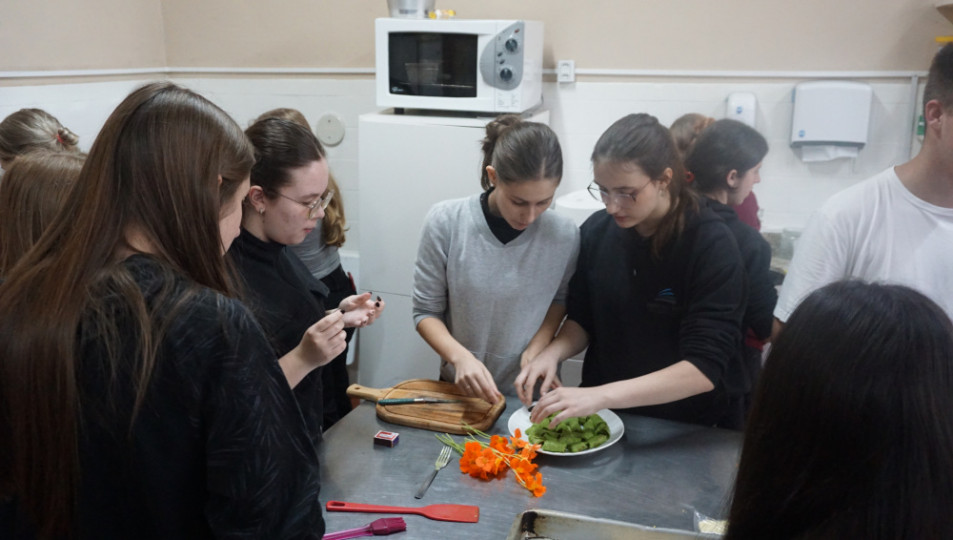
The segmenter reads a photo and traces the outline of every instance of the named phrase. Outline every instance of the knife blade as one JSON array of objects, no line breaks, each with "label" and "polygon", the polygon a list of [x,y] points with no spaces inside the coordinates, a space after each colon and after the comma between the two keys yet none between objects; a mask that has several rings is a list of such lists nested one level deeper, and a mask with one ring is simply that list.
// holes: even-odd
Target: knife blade
[{"label": "knife blade", "polygon": [[457,399],[446,399],[430,397],[417,397],[415,398],[398,398],[380,399],[377,403],[381,405],[395,405],[402,404],[425,403],[456,403],[462,401]]}]

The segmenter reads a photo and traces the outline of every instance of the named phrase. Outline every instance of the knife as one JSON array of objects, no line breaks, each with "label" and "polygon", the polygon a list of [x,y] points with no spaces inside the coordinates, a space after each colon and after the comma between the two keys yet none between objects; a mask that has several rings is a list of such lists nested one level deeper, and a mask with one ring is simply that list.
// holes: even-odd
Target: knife
[{"label": "knife", "polygon": [[377,403],[381,405],[394,405],[401,404],[424,403],[456,403],[462,401],[457,399],[446,399],[430,397],[417,397],[415,398],[400,398],[380,399]]}]

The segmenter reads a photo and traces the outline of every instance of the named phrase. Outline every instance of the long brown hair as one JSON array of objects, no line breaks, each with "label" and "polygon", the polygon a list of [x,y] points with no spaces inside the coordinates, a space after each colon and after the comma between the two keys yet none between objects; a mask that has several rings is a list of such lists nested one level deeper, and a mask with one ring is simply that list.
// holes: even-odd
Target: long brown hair
[{"label": "long brown hair", "polygon": [[42,233],[60,210],[82,167],[85,157],[80,153],[64,152],[33,151],[15,160],[0,182],[0,277],[5,276],[19,259],[36,243]]},{"label": "long brown hair", "polygon": [[669,242],[678,238],[684,228],[686,210],[698,211],[697,195],[685,186],[685,172],[679,152],[668,129],[659,123],[655,117],[644,113],[627,115],[613,123],[599,138],[590,157],[593,164],[604,162],[636,165],[654,182],[660,182],[666,169],[672,169],[672,177],[668,184],[667,189],[671,202],[670,208],[659,224],[651,239],[652,254],[658,257]]},{"label": "long brown hair", "polygon": [[[194,284],[228,294],[230,290],[219,225],[222,202],[231,198],[247,176],[253,159],[250,147],[239,126],[220,109],[198,95],[169,83],[152,83],[134,91],[110,115],[94,143],[70,197],[45,234],[0,287],[0,499],[15,497],[23,514],[35,525],[38,537],[70,535],[79,475],[78,440],[81,391],[77,384],[79,356],[77,339],[85,327],[97,329],[110,365],[102,368],[115,374],[121,362],[136,382],[136,408],[142,403],[158,347],[169,311],[149,310],[139,287],[121,260],[136,249],[128,242],[130,233],[147,241],[149,254],[167,270],[190,278]],[[137,350],[135,355],[120,356],[120,328],[114,299],[121,299],[123,315],[132,317]],[[163,310],[180,302],[160,301]],[[106,305],[106,294],[113,299],[112,310]]]},{"label": "long brown hair", "polygon": [[[333,173],[329,171],[328,187],[334,194],[325,211],[325,215],[322,220],[321,231],[322,240],[326,245],[341,247],[346,240],[346,234],[347,230],[343,199],[343,195]],[[309,130],[311,129],[305,115],[296,109],[290,108],[276,108],[261,114],[254,123],[258,122],[267,118],[280,118],[294,122]]]}]

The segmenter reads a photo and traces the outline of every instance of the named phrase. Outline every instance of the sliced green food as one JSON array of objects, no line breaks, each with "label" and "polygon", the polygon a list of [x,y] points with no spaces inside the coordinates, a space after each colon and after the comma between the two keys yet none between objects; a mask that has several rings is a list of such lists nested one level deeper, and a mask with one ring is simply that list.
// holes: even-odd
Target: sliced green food
[{"label": "sliced green food", "polygon": [[581,417],[570,418],[563,421],[552,430],[548,426],[556,415],[555,413],[542,421],[534,424],[526,430],[525,435],[531,444],[540,444],[543,451],[558,453],[575,453],[598,447],[603,444],[609,439],[610,431],[607,423],[597,414]]}]

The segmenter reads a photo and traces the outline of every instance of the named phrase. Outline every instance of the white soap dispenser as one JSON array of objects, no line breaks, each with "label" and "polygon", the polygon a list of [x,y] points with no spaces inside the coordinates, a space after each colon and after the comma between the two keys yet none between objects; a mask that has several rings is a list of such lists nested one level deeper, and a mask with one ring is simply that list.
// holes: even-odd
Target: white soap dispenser
[{"label": "white soap dispenser", "polygon": [[728,95],[726,102],[725,118],[732,119],[741,122],[755,129],[757,102],[756,96],[750,92],[735,92]]}]

